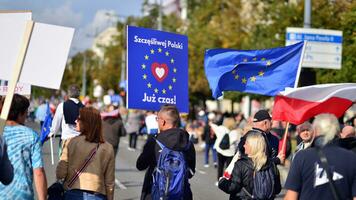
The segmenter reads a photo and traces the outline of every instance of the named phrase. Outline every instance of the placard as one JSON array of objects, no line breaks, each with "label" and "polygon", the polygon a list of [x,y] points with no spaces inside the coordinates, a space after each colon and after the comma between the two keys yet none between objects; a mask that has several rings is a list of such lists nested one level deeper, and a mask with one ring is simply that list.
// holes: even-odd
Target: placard
[{"label": "placard", "polygon": [[128,49],[127,54],[127,75],[128,79],[127,90],[127,107],[132,109],[159,110],[161,106],[167,104],[176,105],[180,112],[188,112],[188,40],[187,36],[178,34],[137,27],[128,26],[127,31],[127,45]]}]

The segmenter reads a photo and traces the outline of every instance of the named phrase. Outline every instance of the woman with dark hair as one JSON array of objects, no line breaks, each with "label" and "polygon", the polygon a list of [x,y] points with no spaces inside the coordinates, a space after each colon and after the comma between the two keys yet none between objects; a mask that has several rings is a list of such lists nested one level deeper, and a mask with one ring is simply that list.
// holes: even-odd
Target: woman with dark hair
[{"label": "woman with dark hair", "polygon": [[[77,126],[76,127],[77,131],[81,133],[79,136],[72,138],[64,148],[56,172],[57,179],[64,179],[64,187],[66,191],[65,195],[65,199],[69,199],[73,200],[80,199],[85,199],[102,200],[107,199],[112,200],[114,195],[115,175],[115,171],[114,152],[112,146],[103,139],[101,117],[99,111],[91,107],[85,107],[80,109],[78,118],[76,121]],[[82,173],[76,174],[82,168]],[[88,162],[89,163],[85,166],[84,162]],[[77,175],[76,179],[72,178]]]},{"label": "woman with dark hair", "polygon": [[[36,132],[24,125],[27,117],[29,105],[30,105],[29,100],[25,97],[21,95],[15,94],[12,101],[10,110],[3,133],[3,138],[7,146],[8,159],[10,160],[14,170],[14,176],[12,182],[6,186],[0,183],[0,199],[34,199],[34,193],[32,188],[36,188],[38,199],[42,200],[46,199],[47,193],[47,185],[45,172],[43,167],[44,165],[42,158],[40,138]],[[2,173],[10,174],[10,171],[2,171]],[[32,184],[35,179],[35,187]]]}]

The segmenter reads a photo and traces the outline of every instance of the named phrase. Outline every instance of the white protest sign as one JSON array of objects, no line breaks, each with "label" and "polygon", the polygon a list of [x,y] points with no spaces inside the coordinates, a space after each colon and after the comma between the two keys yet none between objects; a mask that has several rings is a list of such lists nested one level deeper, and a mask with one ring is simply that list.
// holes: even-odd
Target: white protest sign
[{"label": "white protest sign", "polygon": [[18,10],[2,10],[4,11],[0,11],[0,18],[5,19],[9,19],[11,18],[13,20],[25,20],[25,21],[33,19],[32,18],[32,12],[30,11],[22,10],[24,11]]},{"label": "white protest sign", "polygon": [[[19,83],[16,85],[15,92],[16,93],[22,95],[28,96],[31,95],[31,85],[27,84]],[[0,95],[3,96],[7,95],[8,91],[8,86],[3,85],[1,86],[0,87]]]},{"label": "white protest sign", "polygon": [[[31,19],[32,12],[24,12],[24,13],[13,11],[4,11],[0,13],[0,24],[15,24],[18,26],[13,26],[9,29],[7,26],[5,31],[5,27],[2,27],[2,30],[0,32],[0,40],[1,44],[0,51],[0,67],[1,71],[0,75],[0,79],[4,79],[11,76],[12,71],[11,70],[14,66],[16,62],[20,48],[25,29],[26,22]],[[6,68],[9,70],[2,70]],[[10,79],[5,79],[8,80]]]},{"label": "white protest sign", "polygon": [[[32,32],[29,44],[23,64],[19,82],[54,89],[59,89],[64,71],[70,47],[74,32],[73,28],[52,25],[40,23],[35,23]],[[0,26],[2,29],[0,32],[0,55],[0,79],[11,80],[11,77],[19,52],[27,21],[8,19],[1,18],[0,19]]]}]

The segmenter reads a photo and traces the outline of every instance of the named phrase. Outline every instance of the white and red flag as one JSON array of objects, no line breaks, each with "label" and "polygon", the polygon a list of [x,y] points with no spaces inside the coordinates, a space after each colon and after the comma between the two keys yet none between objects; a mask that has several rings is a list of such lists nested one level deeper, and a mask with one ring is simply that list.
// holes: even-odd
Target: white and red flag
[{"label": "white and red flag", "polygon": [[297,125],[302,123],[310,118],[322,113],[328,113],[333,114],[337,117],[342,116],[346,110],[356,102],[356,83],[342,83],[338,84],[325,84],[296,88],[289,88],[275,97],[275,100],[272,115],[273,120],[286,121]]}]

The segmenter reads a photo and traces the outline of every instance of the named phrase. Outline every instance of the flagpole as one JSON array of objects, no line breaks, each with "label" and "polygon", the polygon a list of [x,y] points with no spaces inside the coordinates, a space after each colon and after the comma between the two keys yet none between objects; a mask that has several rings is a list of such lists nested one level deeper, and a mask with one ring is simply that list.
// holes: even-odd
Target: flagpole
[{"label": "flagpole", "polygon": [[54,158],[53,145],[53,140],[51,136],[50,138],[50,142],[51,156],[51,162],[53,166],[54,164]]},{"label": "flagpole", "polygon": [[[307,43],[306,39],[305,41],[304,39],[304,43],[300,59],[299,63],[298,68],[296,79],[294,86],[294,89],[298,87],[299,80],[302,66],[302,64],[304,57],[305,50]],[[283,141],[282,146],[280,153],[284,154],[285,156],[286,144],[288,134],[288,130],[290,122],[287,122],[284,135],[283,137]]]}]

